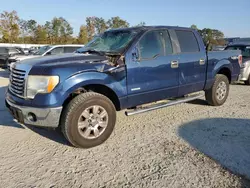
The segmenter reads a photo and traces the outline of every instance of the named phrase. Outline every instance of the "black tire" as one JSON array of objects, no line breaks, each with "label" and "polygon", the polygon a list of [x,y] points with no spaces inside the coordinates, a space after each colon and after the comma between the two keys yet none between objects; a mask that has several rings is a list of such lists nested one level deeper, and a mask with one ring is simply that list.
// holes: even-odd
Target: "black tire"
[{"label": "black tire", "polygon": [[250,76],[249,76],[247,81],[245,81],[243,82],[247,85],[250,85]]},{"label": "black tire", "polygon": [[[63,133],[66,138],[73,146],[77,147],[86,148],[90,148],[101,144],[107,140],[111,134],[114,128],[116,121],[116,110],[111,100],[105,96],[97,93],[91,92],[86,92],[88,93],[84,93],[77,96],[67,105],[63,111],[61,118],[60,126]],[[107,125],[105,129],[102,134],[101,133],[99,137],[91,139],[87,139],[83,137],[80,133],[78,129],[78,121],[82,114],[84,110],[92,106],[97,105],[101,107],[107,111],[108,117]]]},{"label": "black tire", "polygon": [[[215,78],[215,79],[214,83],[211,88],[205,91],[205,96],[208,103],[209,104],[213,106],[219,106],[225,103],[226,100],[228,96],[229,92],[229,82],[228,78],[224,75],[220,74],[217,74]],[[223,81],[226,85],[226,92],[224,96],[225,97],[220,100],[217,96],[217,89],[220,83],[222,83]]]}]

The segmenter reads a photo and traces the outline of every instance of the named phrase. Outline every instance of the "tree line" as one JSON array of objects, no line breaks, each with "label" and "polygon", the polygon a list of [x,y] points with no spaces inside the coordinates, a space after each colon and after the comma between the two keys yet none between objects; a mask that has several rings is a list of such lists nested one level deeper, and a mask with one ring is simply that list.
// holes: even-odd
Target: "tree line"
[{"label": "tree line", "polygon": [[[96,35],[103,32],[108,29],[130,27],[130,24],[125,20],[117,16],[111,18],[107,20],[101,17],[87,17],[84,24],[80,26],[78,35],[76,36],[73,35],[73,28],[69,22],[65,18],[61,17],[55,17],[50,21],[46,21],[44,25],[37,23],[37,21],[32,19],[28,20],[21,19],[18,15],[16,11],[9,12],[5,11],[0,14],[0,42],[5,43],[13,43],[46,44],[85,44],[89,41]],[[210,29],[206,28],[202,29],[203,30],[198,29],[196,25],[192,25],[191,27],[198,30],[205,41],[209,41],[215,44],[222,44],[224,35],[221,31],[214,29]],[[144,21],[135,26],[142,26],[146,25]]]},{"label": "tree line", "polygon": [[196,29],[200,34],[203,39],[204,43],[207,44],[209,42],[210,45],[222,45],[222,46],[226,44],[226,41],[224,39],[224,33],[216,29],[207,28],[201,29],[200,29],[195,25],[194,24],[192,25],[191,26],[192,29]]}]

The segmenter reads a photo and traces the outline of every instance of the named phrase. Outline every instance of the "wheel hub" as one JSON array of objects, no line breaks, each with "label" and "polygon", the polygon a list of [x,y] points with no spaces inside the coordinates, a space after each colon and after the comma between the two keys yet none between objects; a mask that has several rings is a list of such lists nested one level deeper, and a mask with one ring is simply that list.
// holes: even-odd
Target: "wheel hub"
[{"label": "wheel hub", "polygon": [[219,100],[223,100],[225,98],[227,91],[227,86],[225,82],[223,81],[219,83],[216,90],[216,98]]},{"label": "wheel hub", "polygon": [[95,106],[91,106],[84,110],[80,116],[78,122],[78,130],[81,136],[85,138],[86,139],[93,139],[99,137],[105,130],[108,124],[108,114],[106,110],[102,107],[98,105],[93,105]]}]

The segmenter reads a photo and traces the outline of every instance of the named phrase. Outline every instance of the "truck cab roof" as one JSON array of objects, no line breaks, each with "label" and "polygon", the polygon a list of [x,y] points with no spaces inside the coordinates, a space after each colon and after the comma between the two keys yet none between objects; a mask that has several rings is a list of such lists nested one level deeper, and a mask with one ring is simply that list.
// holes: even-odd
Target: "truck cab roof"
[{"label": "truck cab roof", "polygon": [[112,29],[107,31],[120,30],[147,30],[162,29],[171,29],[182,30],[186,30],[195,31],[195,29],[190,28],[186,27],[172,26],[138,26],[138,27],[122,28]]}]

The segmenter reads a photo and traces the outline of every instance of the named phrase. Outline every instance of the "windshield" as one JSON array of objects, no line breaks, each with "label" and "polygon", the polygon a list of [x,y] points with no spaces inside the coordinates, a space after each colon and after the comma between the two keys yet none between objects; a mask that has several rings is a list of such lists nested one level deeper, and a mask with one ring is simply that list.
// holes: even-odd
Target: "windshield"
[{"label": "windshield", "polygon": [[225,50],[241,50],[242,56],[242,57],[249,58],[250,58],[250,46],[229,46],[225,48],[227,49]]},{"label": "windshield", "polygon": [[95,37],[95,38],[82,48],[78,49],[77,52],[79,53],[90,50],[97,51],[113,53],[120,53],[132,40],[138,33],[138,31],[134,30],[110,30],[112,31],[107,31],[100,35]]},{"label": "windshield", "polygon": [[38,51],[33,54],[35,55],[42,55],[47,51],[53,47],[51,46],[44,46],[42,47],[38,50]]}]

